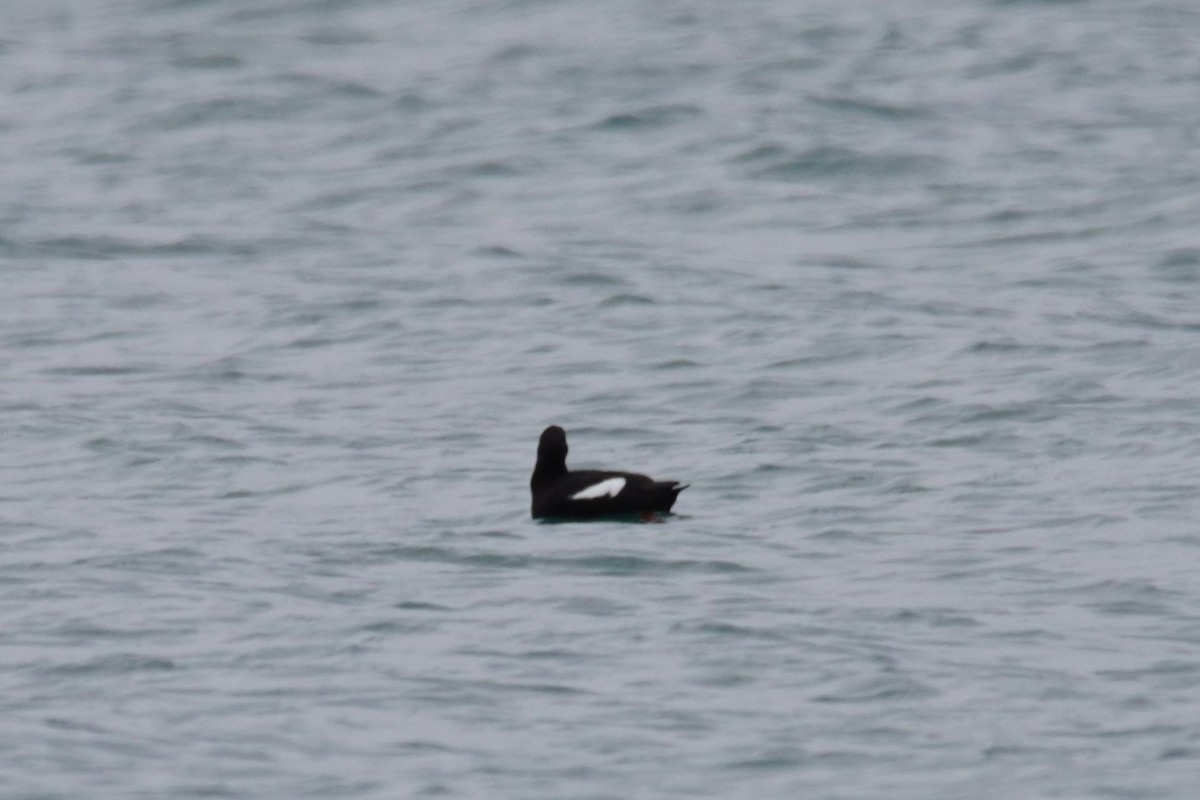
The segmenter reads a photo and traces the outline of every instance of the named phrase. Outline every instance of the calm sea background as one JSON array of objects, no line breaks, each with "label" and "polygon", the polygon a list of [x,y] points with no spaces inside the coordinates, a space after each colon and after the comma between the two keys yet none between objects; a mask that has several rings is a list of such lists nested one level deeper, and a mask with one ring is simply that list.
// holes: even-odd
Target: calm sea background
[{"label": "calm sea background", "polygon": [[[1155,798],[1196,798],[1200,768],[1200,6],[1188,0],[811,2],[172,0],[5,0],[0,6],[0,792],[6,800],[86,798]],[[572,466],[634,469],[692,483],[665,524],[542,525],[529,519],[528,481],[540,429],[554,422],[569,430]]]}]

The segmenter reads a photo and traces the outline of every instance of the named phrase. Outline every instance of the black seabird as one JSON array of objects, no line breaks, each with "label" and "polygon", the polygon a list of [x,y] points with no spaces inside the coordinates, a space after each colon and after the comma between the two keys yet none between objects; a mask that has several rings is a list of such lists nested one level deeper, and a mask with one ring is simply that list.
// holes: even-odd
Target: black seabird
[{"label": "black seabird", "polygon": [[532,517],[538,518],[585,519],[633,515],[650,515],[669,512],[681,491],[688,487],[676,481],[656,481],[647,476],[635,473],[591,470],[568,471],[566,464],[568,449],[565,432],[560,426],[549,426],[541,435],[538,447],[537,460],[530,482],[532,497]]}]

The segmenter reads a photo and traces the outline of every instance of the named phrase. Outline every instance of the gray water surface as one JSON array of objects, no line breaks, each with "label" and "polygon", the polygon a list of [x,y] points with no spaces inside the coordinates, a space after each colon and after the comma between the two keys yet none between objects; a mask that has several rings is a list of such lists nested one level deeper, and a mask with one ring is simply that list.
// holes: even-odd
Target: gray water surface
[{"label": "gray water surface", "polygon": [[[60,798],[1140,798],[1193,800],[1200,771],[1200,239],[1200,9],[1190,2],[526,2],[15,1],[4,4],[0,58],[0,796],[24,800]],[[529,518],[528,479],[540,430],[553,422],[569,430],[572,466],[632,469],[692,483],[665,524],[539,525]]]}]

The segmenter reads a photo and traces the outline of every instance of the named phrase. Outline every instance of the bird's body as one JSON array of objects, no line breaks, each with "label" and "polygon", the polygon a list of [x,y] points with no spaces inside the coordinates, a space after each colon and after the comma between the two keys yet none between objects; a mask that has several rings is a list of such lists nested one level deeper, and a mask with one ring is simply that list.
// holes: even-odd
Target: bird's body
[{"label": "bird's body", "polygon": [[543,432],[539,441],[538,458],[530,483],[532,498],[532,517],[538,518],[584,519],[669,512],[679,493],[687,486],[675,481],[656,481],[645,475],[626,472],[590,470],[570,471],[566,468],[567,443],[565,431],[557,426],[550,426]]}]

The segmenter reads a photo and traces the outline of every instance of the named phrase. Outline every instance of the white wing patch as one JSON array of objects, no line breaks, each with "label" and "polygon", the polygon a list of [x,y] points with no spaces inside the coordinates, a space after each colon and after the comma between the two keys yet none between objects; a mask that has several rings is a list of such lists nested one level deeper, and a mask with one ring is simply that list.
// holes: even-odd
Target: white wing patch
[{"label": "white wing patch", "polygon": [[626,484],[626,477],[614,477],[602,481],[579,491],[571,496],[572,500],[596,499],[604,497],[614,497],[619,494]]}]

